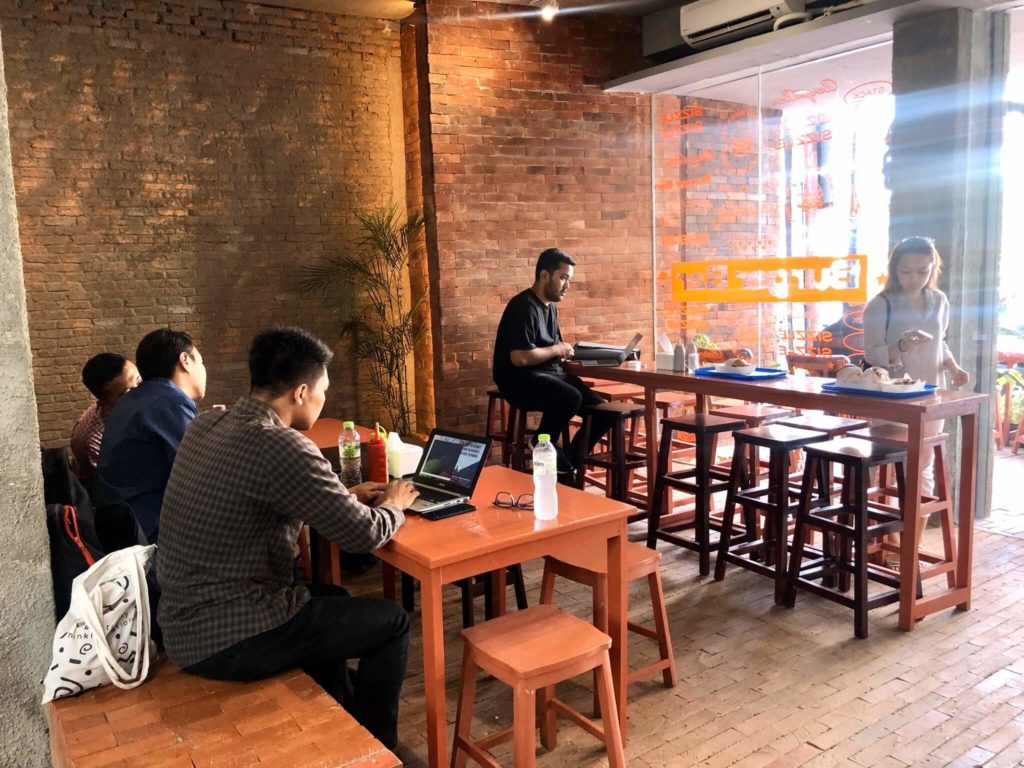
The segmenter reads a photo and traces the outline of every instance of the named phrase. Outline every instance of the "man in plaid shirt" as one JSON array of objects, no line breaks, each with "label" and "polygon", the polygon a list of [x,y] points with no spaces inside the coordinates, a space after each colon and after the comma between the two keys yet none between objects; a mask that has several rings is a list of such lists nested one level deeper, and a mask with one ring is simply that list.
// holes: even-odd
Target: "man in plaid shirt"
[{"label": "man in plaid shirt", "polygon": [[[299,665],[389,749],[397,743],[398,700],[406,669],[410,625],[407,613],[397,604],[382,599],[350,597],[342,587],[305,587],[294,583],[294,552],[300,526],[306,521],[346,551],[367,552],[388,542],[404,521],[404,511],[418,495],[409,482],[365,483],[346,490],[314,443],[296,430],[309,429],[320,415],[329,381],[326,367],[333,355],[322,341],[301,329],[272,329],[256,336],[250,350],[251,393],[227,412],[213,411],[195,418],[181,442],[163,500],[157,572],[163,592],[158,612],[167,652],[174,662],[191,673],[218,679],[247,680],[264,678]],[[354,675],[346,664],[351,657],[360,660]]]}]

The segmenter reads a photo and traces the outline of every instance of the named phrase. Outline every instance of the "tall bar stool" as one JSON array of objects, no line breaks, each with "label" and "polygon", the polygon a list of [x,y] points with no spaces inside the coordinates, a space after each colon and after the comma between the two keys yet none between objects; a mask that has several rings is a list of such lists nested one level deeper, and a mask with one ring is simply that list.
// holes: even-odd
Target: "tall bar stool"
[{"label": "tall bar stool", "polygon": [[[784,605],[794,608],[798,587],[853,609],[855,636],[862,639],[868,637],[868,610],[899,601],[900,580],[869,562],[869,541],[900,530],[903,526],[900,515],[887,511],[869,499],[868,474],[870,469],[885,465],[895,465],[896,482],[902,488],[906,450],[861,439],[847,437],[805,446],[806,460],[784,595]],[[808,568],[804,563],[804,538],[808,527],[821,530],[826,541],[832,535],[839,545],[817,556]],[[838,466],[843,474],[839,504],[831,504],[831,479],[825,470],[825,466]],[[812,487],[816,483],[821,497],[829,498],[826,505],[812,508]],[[869,596],[868,581],[875,581],[891,588],[887,591]],[[846,594],[850,574],[853,578],[854,594],[852,598]],[[838,574],[838,590],[828,587]],[[816,578],[828,577],[819,583]]]},{"label": "tall bar stool", "polygon": [[[510,402],[506,401],[508,405],[507,434],[505,443],[508,447],[510,459],[508,466],[518,471],[525,472],[527,459],[533,454],[529,439],[531,432],[527,425],[528,414],[532,412],[521,408]],[[570,442],[568,424],[561,435],[561,444],[564,451],[568,451],[569,442]],[[556,436],[552,435],[552,440]]]},{"label": "tall bar stool", "polygon": [[488,401],[486,428],[486,436],[492,439],[492,447],[499,447],[501,452],[501,461],[504,466],[510,466],[511,460],[509,449],[509,426],[506,416],[506,400],[500,391],[496,389],[487,391]]},{"label": "tall bar stool", "polygon": [[[863,419],[850,418],[818,413],[813,413],[781,418],[774,422],[780,425],[812,430],[824,433],[830,440],[835,438],[844,436],[855,430],[867,427],[869,422]],[[830,468],[826,465],[825,470],[828,477],[832,477]],[[796,475],[795,481],[798,485],[801,479]]]},{"label": "tall bar stool", "polygon": [[[656,413],[659,414],[661,420],[673,418],[673,410],[691,412],[696,407],[697,399],[692,393],[673,391],[657,391],[654,396]],[[673,454],[686,455],[695,448],[692,443],[677,439],[677,441],[673,446]],[[630,438],[630,449],[637,449],[637,430],[633,429]],[[642,406],[646,406],[646,400],[644,396],[634,397],[633,402]],[[648,439],[645,434],[644,439]]]},{"label": "tall bar stool", "polygon": [[[547,605],[539,605],[462,631],[464,645],[462,679],[458,700],[452,760],[452,768],[464,768],[467,756],[483,766],[498,766],[486,749],[514,738],[514,757],[516,768],[528,768],[535,765],[536,717],[540,718],[541,743],[550,750],[557,746],[556,714],[567,717],[604,742],[611,768],[625,768],[625,759],[613,690],[609,654],[611,638],[587,622]],[[512,727],[473,741],[471,731],[477,674],[480,668],[514,689],[514,718]],[[596,723],[554,696],[554,684],[596,669],[602,724]]]},{"label": "tall bar stool", "polygon": [[[953,513],[951,484],[947,458],[947,433],[924,438],[924,451],[932,450],[933,456],[935,492],[932,496],[922,494],[919,518],[922,524],[917,526],[917,540],[914,544],[919,551],[919,560],[930,567],[920,567],[919,580],[924,580],[945,574],[950,588],[956,585],[956,538]],[[891,424],[881,424],[849,432],[850,436],[870,440],[905,451],[908,447],[908,430],[905,425]],[[878,486],[870,491],[875,499],[881,500],[887,497],[896,499],[896,505],[889,508],[902,511],[905,507],[904,493],[889,480],[889,467],[883,464],[879,470]],[[920,539],[927,520],[936,512],[939,516],[943,550],[941,555],[928,551],[920,551]],[[899,546],[884,540],[880,546],[883,551],[898,552]]]},{"label": "tall bar stool", "polygon": [[[703,414],[663,420],[653,501],[648,519],[647,547],[654,549],[659,539],[698,552],[700,573],[703,577],[710,572],[711,528],[722,529],[710,519],[712,495],[725,490],[729,487],[729,472],[714,465],[713,448],[718,434],[742,429],[745,424],[741,420]],[[671,523],[662,530],[662,517],[669,489],[681,490],[694,496],[694,513],[692,522]],[[672,467],[673,440],[676,432],[694,436],[696,452],[694,467],[676,471]],[[694,529],[694,539],[685,538],[677,533],[690,528]]]},{"label": "tall bar stool", "polygon": [[788,426],[822,432],[830,439],[844,436],[851,432],[868,426],[868,421],[863,419],[850,418],[821,414],[807,414],[803,415],[784,417],[772,422],[784,426]]},{"label": "tall bar stool", "polygon": [[[749,403],[732,405],[721,407],[713,407],[709,410],[712,415],[742,420],[748,429],[757,428],[780,419],[793,416],[793,410],[764,404]],[[750,447],[750,460],[754,477],[761,477],[760,458],[756,447]]]},{"label": "tall bar stool", "polygon": [[[790,500],[797,496],[789,485],[791,452],[817,442],[824,442],[827,438],[823,433],[772,424],[738,431],[733,434],[735,444],[714,576],[716,580],[724,580],[726,564],[731,563],[775,579],[775,604],[782,604],[785,577],[790,512],[795,512],[797,504]],[[768,483],[761,485],[748,467],[749,454],[762,447],[769,451]],[[734,520],[737,504],[742,506],[744,514],[744,534],[735,542],[733,534]],[[758,535],[755,520],[757,511],[766,515],[762,533]]]},{"label": "tall bar stool", "polygon": [[[628,684],[645,679],[658,672],[662,672],[664,687],[673,687],[677,680],[660,571],[661,554],[635,541],[626,544],[627,582],[647,577],[654,617],[654,629],[627,621],[628,630],[656,641],[659,647],[659,660],[629,673]],[[551,604],[553,599],[556,575],[589,586],[593,591],[594,625],[603,632],[608,631],[607,600],[607,553],[603,548],[576,550],[558,557],[546,556],[539,604]],[[597,687],[595,682],[595,710],[600,712],[597,700]]]},{"label": "tall bar stool", "polygon": [[644,407],[631,402],[608,402],[583,407],[581,411],[582,420],[580,442],[581,450],[585,452],[595,417],[611,418],[608,449],[603,450],[597,445],[594,453],[576,457],[576,465],[578,469],[577,486],[582,489],[588,481],[600,485],[587,476],[587,468],[600,468],[607,471],[606,495],[614,499],[640,506],[647,507],[647,500],[639,494],[629,491],[629,472],[646,466],[646,454],[628,450],[626,438],[628,423],[644,416]]}]

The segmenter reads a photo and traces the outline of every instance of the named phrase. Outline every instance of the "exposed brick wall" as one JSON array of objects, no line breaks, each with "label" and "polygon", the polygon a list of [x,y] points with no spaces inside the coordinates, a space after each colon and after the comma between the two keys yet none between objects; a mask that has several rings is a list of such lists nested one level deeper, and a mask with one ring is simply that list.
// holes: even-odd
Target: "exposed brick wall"
[{"label": "exposed brick wall", "polygon": [[483,428],[495,330],[506,301],[533,282],[534,263],[541,249],[558,246],[578,259],[575,282],[559,310],[565,338],[625,342],[634,331],[651,328],[651,289],[649,101],[645,96],[602,93],[601,83],[640,66],[640,20],[635,18],[565,14],[549,25],[524,14],[524,7],[446,0],[427,0],[427,55],[430,90],[430,128],[433,147],[433,195],[436,206],[439,323],[434,330],[440,364],[435,374],[439,424],[478,431]]},{"label": "exposed brick wall", "polygon": [[[151,3],[144,0],[1,0],[0,12],[10,106],[11,141],[42,440],[47,445],[66,443],[72,421],[89,399],[80,382],[80,366],[89,355],[106,348],[131,354],[143,333],[166,323],[194,334],[210,368],[207,403],[230,402],[248,389],[245,351],[252,334],[271,323],[300,324],[334,342],[336,326],[319,301],[300,296],[296,268],[323,254],[353,247],[359,235],[353,212],[395,199],[404,204],[399,31],[397,23],[297,11],[226,0]],[[356,405],[351,367],[339,353],[326,413],[372,419]]]}]

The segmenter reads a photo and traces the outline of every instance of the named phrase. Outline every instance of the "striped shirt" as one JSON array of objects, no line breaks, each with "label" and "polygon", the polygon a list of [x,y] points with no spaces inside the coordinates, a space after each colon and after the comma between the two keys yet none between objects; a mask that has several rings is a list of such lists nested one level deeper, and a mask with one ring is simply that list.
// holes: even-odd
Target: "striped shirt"
[{"label": "striped shirt", "polygon": [[96,470],[106,419],[98,401],[94,401],[92,405],[83,412],[75,423],[71,431],[70,446],[75,462],[78,475],[83,481],[90,485]]},{"label": "striped shirt", "polygon": [[293,554],[300,526],[306,521],[345,551],[365,552],[387,543],[405,520],[403,512],[389,506],[369,508],[348,492],[314,443],[294,429],[285,426],[274,411],[256,399],[244,396],[228,412],[214,411],[199,416],[185,431],[163,499],[157,569],[162,592],[158,613],[168,655],[178,666],[187,667],[243,640],[276,627],[291,619],[310,598],[305,587],[293,585]]}]

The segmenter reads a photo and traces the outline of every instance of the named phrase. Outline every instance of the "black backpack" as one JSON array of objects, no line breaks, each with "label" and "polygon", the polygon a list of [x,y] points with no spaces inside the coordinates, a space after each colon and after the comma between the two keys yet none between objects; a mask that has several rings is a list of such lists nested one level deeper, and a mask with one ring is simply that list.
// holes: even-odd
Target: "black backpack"
[{"label": "black backpack", "polygon": [[147,543],[129,506],[120,502],[94,507],[87,492],[69,465],[66,448],[42,449],[42,464],[47,526],[50,544],[50,557],[55,608],[55,621],[59,622],[69,609],[71,584],[75,578],[86,570],[96,561],[112,551],[134,545]]}]

